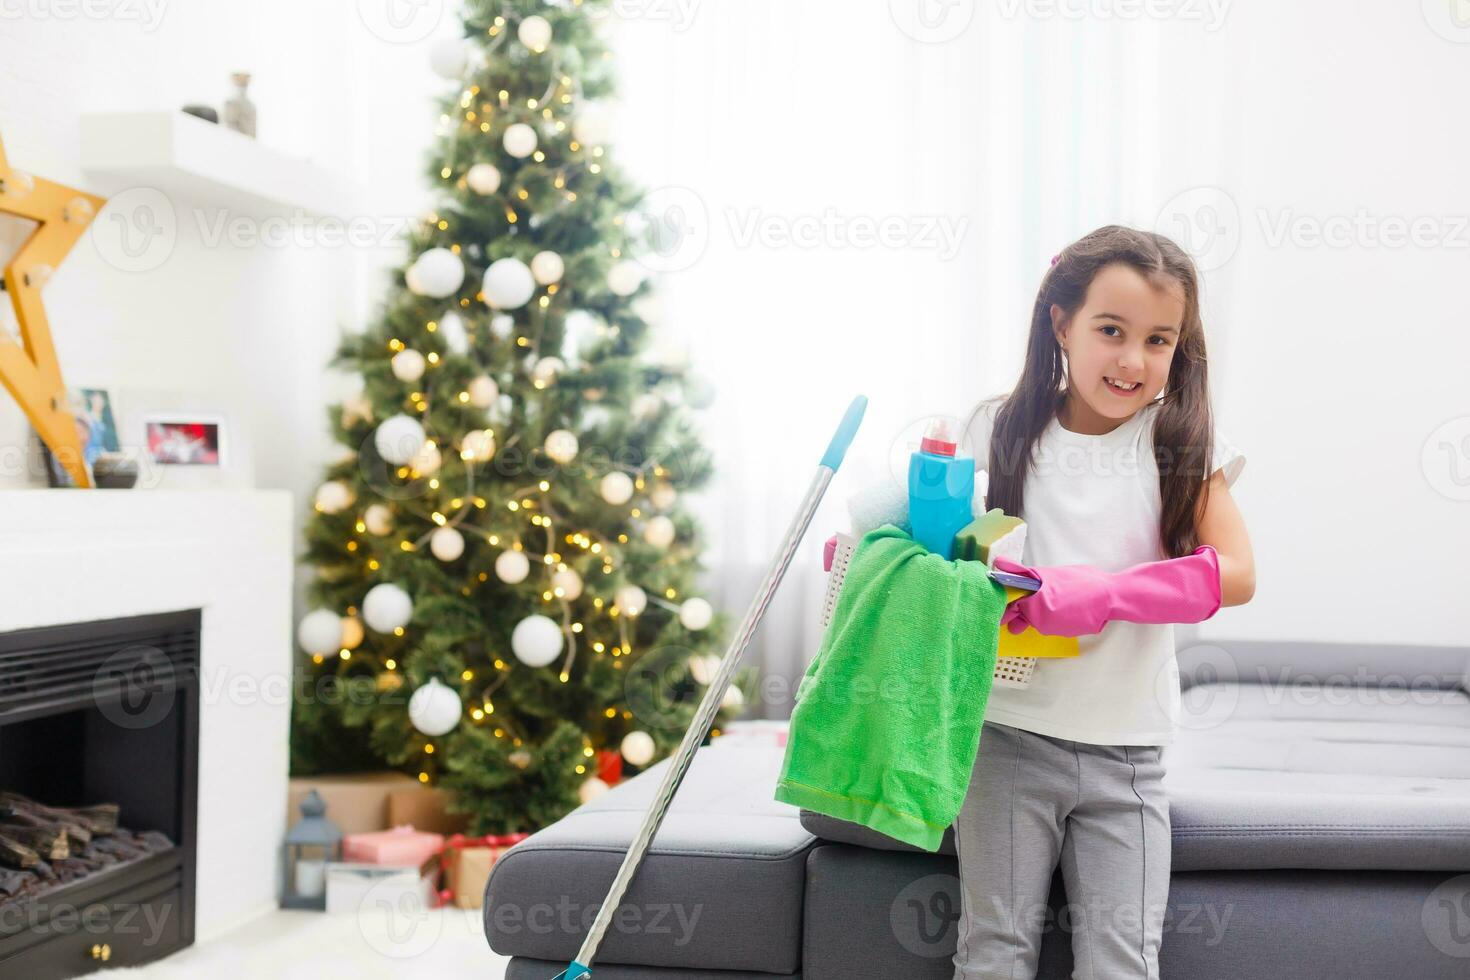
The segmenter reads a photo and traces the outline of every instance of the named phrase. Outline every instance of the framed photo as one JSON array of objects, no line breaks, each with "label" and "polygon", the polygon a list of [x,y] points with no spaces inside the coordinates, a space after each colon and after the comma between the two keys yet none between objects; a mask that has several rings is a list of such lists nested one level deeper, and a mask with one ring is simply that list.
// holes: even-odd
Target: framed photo
[{"label": "framed photo", "polygon": [[[104,452],[118,453],[120,447],[110,394],[107,390],[98,388],[68,389],[68,400],[83,448],[84,463],[90,475],[97,457]],[[47,471],[48,485],[52,487],[74,487],[74,481],[47,445],[41,441],[41,448]]]},{"label": "framed photo", "polygon": [[222,416],[204,415],[179,416],[175,415],[151,415],[144,418],[144,436],[147,455],[153,463],[164,466],[187,466],[222,467],[227,463],[224,420]]}]

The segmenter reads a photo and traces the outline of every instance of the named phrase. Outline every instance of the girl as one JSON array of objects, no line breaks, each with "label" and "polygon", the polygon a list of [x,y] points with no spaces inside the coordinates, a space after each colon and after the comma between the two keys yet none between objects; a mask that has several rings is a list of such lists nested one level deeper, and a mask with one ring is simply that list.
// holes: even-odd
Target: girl
[{"label": "girl", "polygon": [[1087,235],[1054,257],[1036,298],[1022,376],[1012,393],[979,403],[965,424],[978,465],[989,472],[987,504],[1026,519],[1025,565],[1008,565],[1042,579],[1041,589],[1007,608],[1007,628],[1079,636],[1080,657],[1037,661],[1028,686],[991,689],[973,776],[954,829],[963,900],[954,959],[955,980],[1034,979],[1053,872],[1060,862],[1068,903],[1059,921],[1072,933],[1074,980],[1155,980],[1170,875],[1171,841],[1161,748],[1173,740],[1181,704],[1172,623],[1203,621],[1219,607],[1246,603],[1255,591],[1253,559],[1244,523],[1228,491],[1245,458],[1214,429],[1196,271],[1188,255],[1163,235],[1110,225]]}]

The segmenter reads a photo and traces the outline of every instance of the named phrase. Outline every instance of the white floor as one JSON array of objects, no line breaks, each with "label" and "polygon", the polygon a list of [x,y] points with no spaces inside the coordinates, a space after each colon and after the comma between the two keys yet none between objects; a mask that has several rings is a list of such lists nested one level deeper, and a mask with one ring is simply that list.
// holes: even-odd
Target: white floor
[{"label": "white floor", "polygon": [[367,980],[372,977],[408,980],[502,980],[508,959],[492,953],[483,933],[481,911],[449,907],[405,915],[384,911],[363,915],[277,911],[261,916],[214,940],[199,943],[156,963],[137,968],[104,971],[92,976],[125,978],[129,980],[223,980],[273,978],[280,980]]}]

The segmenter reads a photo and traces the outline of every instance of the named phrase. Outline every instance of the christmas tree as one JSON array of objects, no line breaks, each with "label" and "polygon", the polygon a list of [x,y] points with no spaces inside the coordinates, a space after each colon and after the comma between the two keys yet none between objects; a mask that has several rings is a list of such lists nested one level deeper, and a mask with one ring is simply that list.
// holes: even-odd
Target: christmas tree
[{"label": "christmas tree", "polygon": [[[439,190],[437,209],[410,233],[409,252],[373,325],[341,342],[333,365],[362,375],[362,393],[328,409],[334,436],[351,451],[328,469],[305,532],[305,560],[316,572],[297,637],[304,651],[293,713],[292,770],[298,775],[393,766],[449,791],[473,834],[536,830],[677,747],[718,667],[728,619],[695,592],[702,538],[679,496],[706,483],[712,471],[688,412],[706,403],[709,389],[680,366],[648,358],[649,324],[640,312],[650,288],[637,257],[660,243],[642,240],[638,192],[610,160],[605,103],[613,91],[610,57],[596,29],[611,0],[559,4],[471,0],[464,6],[463,36],[433,46],[431,68],[456,84],[443,103],[428,175]],[[714,731],[743,707],[753,678],[746,667],[728,691]]]}]

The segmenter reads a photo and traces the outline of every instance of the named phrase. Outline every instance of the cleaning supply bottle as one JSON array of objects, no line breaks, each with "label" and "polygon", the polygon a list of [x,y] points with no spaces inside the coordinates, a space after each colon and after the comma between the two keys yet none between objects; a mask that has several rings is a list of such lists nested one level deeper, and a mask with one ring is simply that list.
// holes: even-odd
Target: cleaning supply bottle
[{"label": "cleaning supply bottle", "polygon": [[975,465],[973,457],[956,456],[957,442],[946,419],[936,417],[927,427],[918,451],[911,455],[908,480],[909,518],[913,538],[932,552],[951,561],[955,535],[972,521]]}]

